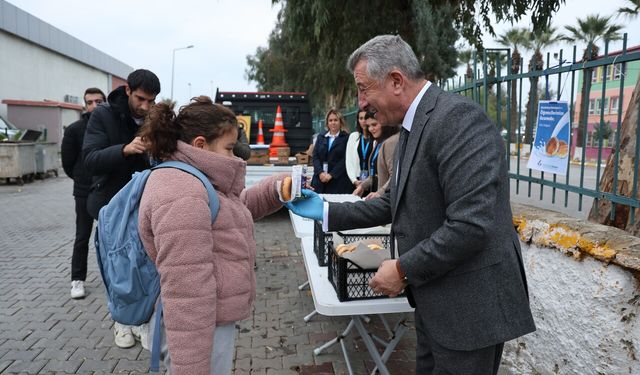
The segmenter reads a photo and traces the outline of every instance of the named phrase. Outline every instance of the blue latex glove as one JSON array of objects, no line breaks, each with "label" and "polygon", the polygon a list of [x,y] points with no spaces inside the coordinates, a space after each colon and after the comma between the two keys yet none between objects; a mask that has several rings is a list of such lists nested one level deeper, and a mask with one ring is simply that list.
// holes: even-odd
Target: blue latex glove
[{"label": "blue latex glove", "polygon": [[286,203],[285,206],[294,213],[300,216],[312,219],[319,221],[323,221],[323,209],[324,201],[318,194],[311,190],[305,189],[301,189],[302,197],[290,202]]}]

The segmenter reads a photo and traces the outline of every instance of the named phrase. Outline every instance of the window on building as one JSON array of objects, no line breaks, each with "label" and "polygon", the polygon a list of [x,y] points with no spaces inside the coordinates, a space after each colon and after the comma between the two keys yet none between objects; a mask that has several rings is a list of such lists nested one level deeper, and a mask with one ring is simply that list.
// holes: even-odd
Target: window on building
[{"label": "window on building", "polygon": [[598,82],[598,75],[601,68],[602,67],[597,67],[593,69],[591,73],[591,82],[594,83]]},{"label": "window on building", "polygon": [[621,78],[622,68],[622,64],[620,63],[614,65],[613,75],[612,79],[614,80],[617,80]]},{"label": "window on building", "polygon": [[604,103],[601,107],[605,114],[609,114],[610,112],[609,101],[609,97],[605,98]]},{"label": "window on building", "polygon": [[593,115],[596,114],[596,99],[590,99],[589,102],[589,109],[588,111],[589,115]]},{"label": "window on building", "polygon": [[619,101],[619,97],[611,97],[610,103],[611,105],[610,113],[613,114],[617,114],[618,112]]},{"label": "window on building", "polygon": [[612,70],[612,65],[608,65],[607,64],[606,69],[605,78],[606,76],[607,80],[611,80],[612,78],[612,74],[613,68]]}]

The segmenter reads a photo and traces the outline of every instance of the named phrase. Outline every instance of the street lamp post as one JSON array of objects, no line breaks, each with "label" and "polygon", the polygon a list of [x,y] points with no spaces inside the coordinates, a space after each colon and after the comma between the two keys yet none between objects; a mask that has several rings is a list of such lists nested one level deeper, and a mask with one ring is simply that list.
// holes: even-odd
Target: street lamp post
[{"label": "street lamp post", "polygon": [[175,52],[179,50],[194,48],[194,45],[188,45],[190,46],[182,47],[181,47],[173,49],[172,64],[172,70],[171,89],[171,101],[173,101],[173,92],[174,76],[175,56]]},{"label": "street lamp post", "polygon": [[187,99],[191,100],[191,84],[189,81],[188,85],[189,93],[189,98]]}]

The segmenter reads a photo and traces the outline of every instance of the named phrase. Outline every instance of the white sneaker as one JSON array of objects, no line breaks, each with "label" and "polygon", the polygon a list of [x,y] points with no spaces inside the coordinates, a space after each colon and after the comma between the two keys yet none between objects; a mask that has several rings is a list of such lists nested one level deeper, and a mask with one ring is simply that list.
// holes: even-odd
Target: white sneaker
[{"label": "white sneaker", "polygon": [[139,326],[133,326],[131,327],[131,331],[135,339],[135,340],[140,341],[140,342],[142,346],[145,350],[149,350],[150,345],[149,344],[149,323],[145,323]]},{"label": "white sneaker", "polygon": [[129,348],[135,345],[135,340],[131,330],[131,326],[124,325],[117,322],[115,322],[114,327],[115,343],[117,347],[124,348]]},{"label": "white sneaker", "polygon": [[75,280],[71,282],[71,290],[70,294],[72,299],[80,299],[85,297],[86,296],[84,286],[84,282],[81,280]]}]

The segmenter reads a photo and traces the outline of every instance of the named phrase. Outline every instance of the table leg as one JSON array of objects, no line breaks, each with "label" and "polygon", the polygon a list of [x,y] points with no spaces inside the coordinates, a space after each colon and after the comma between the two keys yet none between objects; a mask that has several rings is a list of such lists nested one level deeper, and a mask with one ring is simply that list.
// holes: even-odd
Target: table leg
[{"label": "table leg", "polygon": [[300,291],[304,289],[309,286],[309,282],[308,280],[302,284],[298,286],[298,290],[300,290]]},{"label": "table leg", "polygon": [[[304,322],[308,322],[317,314],[317,310],[313,310],[312,312],[307,315],[303,318]],[[302,284],[298,286],[298,290],[302,291],[304,289],[309,286],[309,282],[308,280]]]},{"label": "table leg", "polygon": [[317,310],[313,310],[313,311],[304,317],[303,319],[305,322],[309,322],[313,317],[314,316],[318,313]]},{"label": "table leg", "polygon": [[344,336],[340,341],[341,348],[343,353],[343,357],[345,358],[345,362],[347,369],[349,375],[354,375],[347,349],[345,344],[346,340],[345,341]]},{"label": "table leg", "polygon": [[[382,362],[386,363],[395,348],[399,342],[403,337],[407,330],[407,326],[405,324],[405,319],[401,319],[394,328],[392,337],[390,341],[386,344],[385,349],[381,357]],[[371,374],[372,375],[377,371],[378,367],[375,367]]]},{"label": "table leg", "polygon": [[314,354],[317,355],[321,354],[321,352],[339,342],[340,341],[344,340],[344,339],[350,332],[353,329],[354,325],[354,320],[352,319],[349,323],[344,331],[335,338],[322,345],[314,350]]},{"label": "table leg", "polygon": [[362,322],[359,316],[352,316],[352,320],[354,323],[356,328],[369,352],[371,357],[376,365],[376,367],[381,375],[390,375],[390,374],[383,361],[369,333]]},{"label": "table leg", "polygon": [[378,315],[382,322],[386,330],[389,335],[389,337],[392,337],[394,333],[393,332],[390,328],[388,323],[386,319],[382,314],[378,314]]}]

